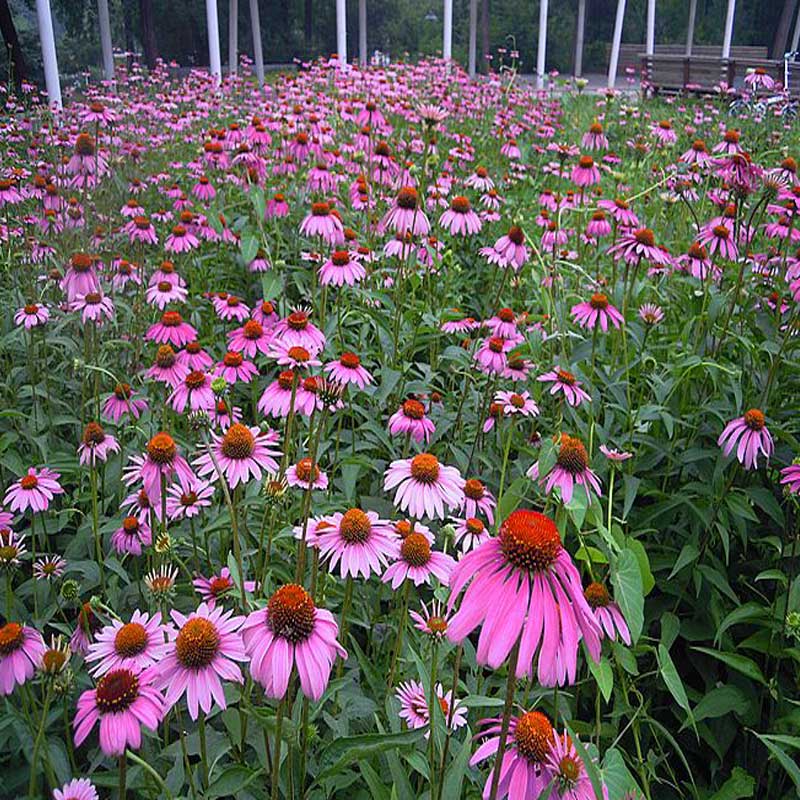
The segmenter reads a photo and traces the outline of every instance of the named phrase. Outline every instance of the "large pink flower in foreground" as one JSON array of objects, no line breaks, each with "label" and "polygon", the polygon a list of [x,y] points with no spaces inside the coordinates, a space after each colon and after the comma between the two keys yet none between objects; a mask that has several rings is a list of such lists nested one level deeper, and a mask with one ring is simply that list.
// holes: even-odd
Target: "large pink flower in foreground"
[{"label": "large pink flower in foreground", "polygon": [[327,687],[332,666],[337,656],[347,659],[347,653],[337,640],[338,626],[330,611],[316,607],[311,597],[303,587],[296,584],[288,584],[278,589],[271,597],[267,606],[250,614],[243,625],[242,632],[249,657],[251,674],[264,688],[268,697],[284,698],[292,671],[296,666],[303,693],[314,701],[319,700]]},{"label": "large pink flower in foreground", "polygon": [[516,672],[517,677],[533,675],[535,659],[538,651],[538,680],[545,686],[561,685],[575,681],[579,640],[583,638],[592,658],[596,661],[600,658],[600,629],[584,596],[579,573],[567,551],[563,548],[557,527],[549,517],[531,510],[516,510],[502,523],[498,535],[467,554],[457,564],[450,578],[451,595],[448,607],[453,608],[461,592],[466,588],[459,609],[450,622],[447,637],[458,643],[481,625],[476,656],[478,663],[496,669],[504,663],[518,639],[520,644]]},{"label": "large pink flower in foreground", "polygon": [[8,488],[3,503],[12,511],[24,512],[28,507],[33,512],[43,512],[47,510],[51,501],[55,495],[63,494],[64,490],[58,481],[60,474],[47,468],[37,469],[29,468],[27,473]]},{"label": "large pink flower in foreground", "polygon": [[212,442],[194,462],[200,476],[216,475],[217,465],[232,487],[236,487],[240,482],[245,483],[252,478],[260,480],[263,470],[270,472],[278,472],[278,463],[275,459],[282,455],[275,446],[280,436],[274,431],[261,432],[257,427],[250,427],[234,422],[222,436],[212,433]]},{"label": "large pink flower in foreground", "polygon": [[460,507],[464,499],[464,481],[457,468],[441,464],[435,456],[429,453],[421,453],[412,458],[393,461],[385,473],[384,490],[389,491],[397,487],[393,504],[411,516],[418,518],[426,517],[444,519],[449,511]]},{"label": "large pink flower in foreground", "polygon": [[206,714],[210,711],[214,700],[223,710],[227,707],[221,680],[244,682],[242,671],[236,662],[244,662],[248,660],[242,639],[238,631],[244,620],[243,616],[232,616],[232,610],[225,611],[220,605],[211,610],[206,603],[201,603],[197,610],[187,617],[175,610],[170,613],[179,630],[170,632],[172,647],[158,665],[161,687],[166,689],[166,701],[168,706],[174,705],[185,693],[189,714],[194,721],[198,718],[200,708]]}]

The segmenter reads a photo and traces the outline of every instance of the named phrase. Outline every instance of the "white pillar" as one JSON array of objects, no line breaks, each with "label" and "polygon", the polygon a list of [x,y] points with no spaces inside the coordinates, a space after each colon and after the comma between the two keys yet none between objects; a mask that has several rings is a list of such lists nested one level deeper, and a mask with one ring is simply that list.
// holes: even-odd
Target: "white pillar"
[{"label": "white pillar", "polygon": [[685,55],[688,57],[692,55],[696,17],[697,5],[697,0],[690,0],[689,16],[688,23]]},{"label": "white pillar", "polygon": [[800,9],[799,7],[791,42],[790,52],[796,52],[800,43]]},{"label": "white pillar", "polygon": [[443,27],[443,57],[446,62],[452,60],[452,36],[453,14],[453,0],[444,0]]},{"label": "white pillar", "polygon": [[469,11],[469,35],[468,58],[468,73],[470,78],[474,78],[476,74],[477,29],[478,0],[470,0]]},{"label": "white pillar", "polygon": [[730,56],[730,52],[732,40],[735,10],[736,0],[728,0],[723,42],[722,51],[722,58],[727,60]]},{"label": "white pillar", "polygon": [[362,67],[367,66],[367,11],[366,0],[359,0],[359,62]]},{"label": "white pillar", "polygon": [[582,65],[584,41],[585,27],[586,0],[578,0],[577,23],[576,36],[574,76],[577,78],[582,76]]},{"label": "white pillar", "polygon": [[228,50],[229,70],[229,75],[233,76],[237,74],[238,62],[238,0],[229,0]]},{"label": "white pillar", "polygon": [[608,76],[608,88],[614,88],[615,84],[621,42],[623,23],[626,5],[626,0],[618,0],[613,35]]},{"label": "white pillar", "polygon": [[206,9],[209,55],[209,67],[210,73],[218,83],[221,79],[221,63],[219,33],[217,6],[217,0],[206,0]]},{"label": "white pillar", "polygon": [[62,106],[62,100],[53,27],[49,0],[36,0],[37,15],[42,51],[43,63],[49,106],[60,110]]},{"label": "white pillar", "polygon": [[540,0],[539,9],[539,24],[537,54],[537,89],[544,89],[544,80],[546,60],[547,29],[548,9],[548,0]]},{"label": "white pillar", "polygon": [[648,0],[647,12],[646,35],[646,54],[651,57],[654,54],[655,40],[655,22],[656,0]]},{"label": "white pillar", "polygon": [[346,0],[336,0],[336,18],[337,40],[337,52],[340,65],[347,66],[347,41],[346,18]]},{"label": "white pillar", "polygon": [[251,28],[253,43],[256,74],[259,86],[263,86],[264,80],[264,73],[263,56],[260,25],[260,17],[259,13],[258,0],[249,0],[251,21]]},{"label": "white pillar", "polygon": [[98,0],[98,17],[100,30],[104,75],[105,79],[109,81],[114,79],[114,64],[108,3],[108,0]]}]

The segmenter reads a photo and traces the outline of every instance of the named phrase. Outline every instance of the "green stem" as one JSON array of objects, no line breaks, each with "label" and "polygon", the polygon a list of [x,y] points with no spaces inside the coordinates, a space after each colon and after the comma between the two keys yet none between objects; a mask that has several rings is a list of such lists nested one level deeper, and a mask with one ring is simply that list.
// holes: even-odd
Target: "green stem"
[{"label": "green stem", "polygon": [[518,638],[509,656],[508,672],[505,702],[501,726],[498,749],[493,770],[492,782],[488,800],[497,800],[497,795],[504,756],[509,729],[510,719],[516,685],[516,669],[519,652],[520,642]]},{"label": "green stem", "polygon": [[207,747],[205,725],[205,718],[203,714],[200,714],[199,718],[199,736],[201,756],[202,786],[204,790],[207,790],[209,783],[209,772],[207,758]]}]

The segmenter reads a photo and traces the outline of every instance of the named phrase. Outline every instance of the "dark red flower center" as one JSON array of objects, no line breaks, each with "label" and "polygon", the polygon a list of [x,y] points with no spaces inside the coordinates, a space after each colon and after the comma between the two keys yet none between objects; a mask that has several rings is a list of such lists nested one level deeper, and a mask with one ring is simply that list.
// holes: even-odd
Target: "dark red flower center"
[{"label": "dark red flower center", "polygon": [[316,614],[315,605],[310,595],[302,586],[295,584],[288,584],[278,589],[270,598],[267,608],[267,623],[274,634],[294,643],[305,641],[313,632]]},{"label": "dark red flower center", "polygon": [[429,561],[431,557],[431,550],[429,541],[423,534],[412,532],[405,538],[401,544],[400,550],[401,558],[409,565],[415,567],[424,567]]},{"label": "dark red flower center", "polygon": [[101,714],[110,713],[118,713],[124,711],[132,705],[139,695],[139,678],[129,669],[118,669],[108,673],[99,680],[96,687],[96,705]]},{"label": "dark red flower center", "polygon": [[220,643],[220,635],[213,623],[209,620],[202,617],[194,617],[186,622],[180,630],[176,639],[176,653],[178,661],[186,668],[193,669],[206,667],[213,661],[219,649]]},{"label": "dark red flower center", "polygon": [[552,566],[562,549],[561,541],[558,529],[552,519],[536,511],[522,509],[512,512],[501,525],[499,533],[502,551],[508,562],[520,569],[532,571],[545,571]]}]

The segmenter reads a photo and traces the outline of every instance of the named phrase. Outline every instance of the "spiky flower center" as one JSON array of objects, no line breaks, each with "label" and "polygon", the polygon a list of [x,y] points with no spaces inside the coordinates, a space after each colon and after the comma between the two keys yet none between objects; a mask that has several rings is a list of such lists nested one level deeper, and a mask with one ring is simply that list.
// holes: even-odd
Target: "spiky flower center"
[{"label": "spiky flower center", "polygon": [[362,510],[357,508],[350,508],[343,516],[340,523],[340,536],[347,544],[359,544],[367,541],[371,532],[371,522],[368,515]]},{"label": "spiky flower center", "polygon": [[604,584],[597,582],[593,582],[588,585],[584,591],[585,598],[590,607],[594,609],[607,607],[611,601],[608,590]]},{"label": "spiky flower center", "polygon": [[313,483],[317,481],[320,475],[319,467],[315,464],[312,464],[312,460],[309,458],[304,458],[297,463],[295,468],[297,479],[304,483]]},{"label": "spiky flower center", "polygon": [[139,519],[135,516],[128,516],[123,519],[122,527],[125,534],[129,536],[133,536],[138,534],[140,526]]},{"label": "spiky flower center", "polygon": [[159,346],[156,356],[156,365],[162,369],[168,369],[174,366],[176,362],[176,355],[172,347],[167,344]]},{"label": "spiky flower center", "polygon": [[310,595],[302,586],[295,584],[288,584],[278,589],[270,598],[267,608],[267,623],[275,635],[294,643],[305,641],[313,633],[316,613],[315,605]]},{"label": "spiky flower center", "polygon": [[443,617],[437,616],[432,616],[427,621],[427,627],[432,633],[443,634],[447,631],[447,622]]},{"label": "spiky flower center", "polygon": [[220,647],[220,636],[214,624],[208,619],[201,617],[194,617],[186,622],[180,630],[176,639],[176,653],[178,661],[186,668],[200,668],[208,666],[214,659]]},{"label": "spiky flower center", "polygon": [[223,576],[215,576],[210,580],[208,589],[212,596],[216,598],[221,596],[228,592],[233,586],[233,582],[229,577]]},{"label": "spiky flower center", "polygon": [[293,346],[287,350],[287,356],[294,361],[298,363],[304,363],[309,361],[311,357],[310,353],[306,348],[299,346]]},{"label": "spiky flower center", "polygon": [[20,479],[20,485],[23,490],[31,490],[37,487],[39,482],[37,476],[31,474],[27,474]]},{"label": "spiky flower center", "polygon": [[236,351],[227,351],[223,359],[223,362],[226,367],[231,367],[236,368],[241,366],[244,360],[242,354]]},{"label": "spiky flower center", "polygon": [[22,646],[24,639],[24,631],[20,624],[13,622],[9,622],[0,627],[0,656],[7,656],[17,650]]},{"label": "spiky flower center", "polygon": [[730,229],[725,225],[717,225],[713,227],[712,232],[717,239],[726,240],[730,237]]},{"label": "spiky flower center", "polygon": [[177,454],[177,447],[173,438],[167,433],[162,432],[155,435],[150,441],[147,446],[147,452],[150,460],[160,465],[171,464]]},{"label": "spiky flower center", "polygon": [[594,167],[594,159],[590,156],[585,155],[580,157],[579,166],[583,169],[590,169]]},{"label": "spiky flower center", "polygon": [[115,637],[114,644],[115,653],[124,658],[129,658],[134,657],[142,653],[146,648],[148,640],[146,629],[140,623],[132,622],[124,625],[119,629]]},{"label": "spiky flower center", "polygon": [[498,337],[490,337],[488,344],[489,350],[495,353],[503,353],[505,341],[502,338]]},{"label": "spiky flower center", "polygon": [[359,367],[361,362],[359,356],[351,352],[344,352],[340,358],[340,364],[344,367],[350,369],[355,369]]},{"label": "spiky flower center", "polygon": [[294,330],[305,330],[309,323],[309,318],[307,313],[303,311],[297,310],[288,315],[286,322],[289,327]]},{"label": "spiky flower center", "polygon": [[183,321],[179,312],[175,311],[167,311],[162,316],[161,324],[165,327],[177,327],[181,325]]},{"label": "spiky flower center", "polygon": [[558,778],[562,788],[571,788],[575,786],[581,774],[581,765],[573,756],[568,754],[562,757],[559,763],[559,773]]},{"label": "spiky flower center", "polygon": [[589,302],[592,308],[596,310],[603,310],[607,309],[609,305],[609,301],[606,295],[602,293],[594,293],[591,297]]},{"label": "spiky flower center", "polygon": [[83,443],[89,447],[100,444],[105,440],[105,434],[101,425],[96,422],[90,422],[85,426],[83,437]]},{"label": "spiky flower center", "polygon": [[509,398],[509,402],[511,406],[517,409],[522,409],[525,405],[525,398],[521,395],[517,393],[512,393]]},{"label": "spiky flower center", "polygon": [[139,678],[129,669],[118,669],[110,672],[101,678],[96,687],[96,706],[101,713],[118,713],[124,711],[132,705],[139,695]]},{"label": "spiky flower center", "polygon": [[748,410],[744,415],[744,420],[748,428],[754,431],[761,431],[765,426],[765,416],[762,411],[754,408]]},{"label": "spiky flower center", "polygon": [[478,536],[484,533],[485,527],[481,520],[473,517],[466,519],[465,525],[467,533],[473,536]]},{"label": "spiky flower center", "polygon": [[541,763],[545,761],[554,738],[554,732],[551,723],[543,713],[536,711],[531,711],[523,714],[518,718],[514,733],[514,739],[516,748],[519,753],[530,761]]},{"label": "spiky flower center", "polygon": [[425,412],[423,404],[417,400],[412,398],[405,401],[402,406],[402,411],[405,417],[414,420],[419,420],[423,419]]},{"label": "spiky flower center", "polygon": [[507,235],[510,241],[515,245],[519,246],[523,245],[525,240],[525,236],[523,231],[521,227],[517,226],[510,227]]},{"label": "spiky flower center", "polygon": [[330,207],[328,203],[324,202],[317,202],[312,204],[311,212],[313,216],[324,217],[330,215]]},{"label": "spiky flower center", "polygon": [[202,388],[206,382],[206,377],[205,373],[199,370],[194,370],[185,377],[184,382],[187,389],[192,390],[196,390]]},{"label": "spiky flower center", "polygon": [[411,532],[403,541],[400,548],[401,558],[409,565],[415,567],[423,567],[428,563],[431,557],[431,550],[429,541],[423,534]]},{"label": "spiky flower center", "polygon": [[563,434],[561,438],[560,446],[556,461],[557,465],[564,469],[572,475],[576,475],[584,471],[588,468],[589,462],[588,454],[583,444],[578,438]]},{"label": "spiky flower center", "polygon": [[557,369],[557,378],[560,383],[572,386],[576,383],[576,379],[574,375],[568,371],[561,369]]},{"label": "spiky flower center", "polygon": [[485,486],[479,479],[472,478],[465,481],[464,493],[467,498],[477,501],[482,499],[485,494]]},{"label": "spiky flower center", "polygon": [[233,423],[225,434],[221,443],[221,450],[224,456],[230,459],[240,460],[249,458],[253,454],[255,447],[255,438],[248,427],[240,423]]},{"label": "spiky flower center", "polygon": [[344,250],[339,250],[332,253],[331,260],[332,264],[337,267],[343,267],[347,265],[350,261],[350,256],[348,251]]},{"label": "spiky flower center", "polygon": [[520,569],[541,572],[550,568],[558,556],[562,547],[559,532],[553,520],[541,513],[530,510],[522,509],[512,512],[501,525],[499,534],[502,552],[508,562]]},{"label": "spiky flower center", "polygon": [[281,372],[278,377],[278,383],[280,388],[285,391],[291,389],[294,381],[294,372],[290,370],[286,370]]},{"label": "spiky flower center", "polygon": [[460,195],[453,198],[450,206],[451,210],[457,213],[464,214],[468,213],[471,209],[469,198]]},{"label": "spiky flower center", "polygon": [[257,320],[248,320],[243,327],[243,335],[245,339],[252,340],[259,340],[263,334],[263,327]]},{"label": "spiky flower center", "polygon": [[432,484],[436,482],[439,476],[440,470],[440,466],[438,460],[434,455],[427,453],[424,453],[414,456],[411,462],[410,469],[411,477],[418,482],[425,484]]},{"label": "spiky flower center", "polygon": [[94,139],[89,133],[80,133],[76,139],[74,149],[76,154],[82,157],[86,157],[94,155],[95,149]]}]

